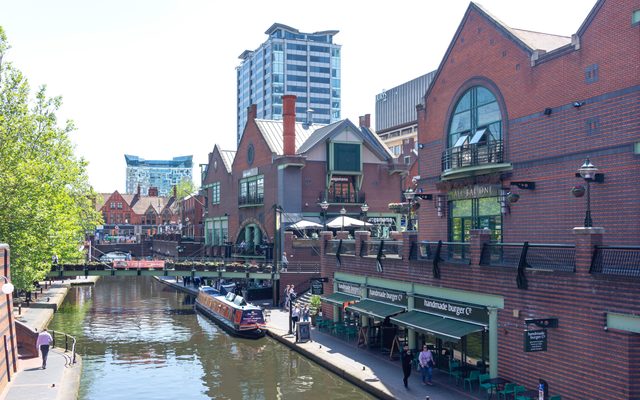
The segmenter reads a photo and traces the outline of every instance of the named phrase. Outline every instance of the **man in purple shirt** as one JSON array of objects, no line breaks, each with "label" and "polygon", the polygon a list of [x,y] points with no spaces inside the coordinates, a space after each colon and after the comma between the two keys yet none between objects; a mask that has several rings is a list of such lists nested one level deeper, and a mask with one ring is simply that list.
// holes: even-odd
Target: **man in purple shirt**
[{"label": "man in purple shirt", "polygon": [[42,369],[46,369],[46,364],[49,348],[53,340],[52,336],[49,333],[46,328],[39,333],[36,344],[36,347],[39,348],[42,354],[42,361],[43,359]]},{"label": "man in purple shirt", "polygon": [[423,351],[419,355],[419,363],[421,368],[423,384],[433,385],[432,380],[432,371],[434,364],[433,354],[427,345],[423,345]]}]

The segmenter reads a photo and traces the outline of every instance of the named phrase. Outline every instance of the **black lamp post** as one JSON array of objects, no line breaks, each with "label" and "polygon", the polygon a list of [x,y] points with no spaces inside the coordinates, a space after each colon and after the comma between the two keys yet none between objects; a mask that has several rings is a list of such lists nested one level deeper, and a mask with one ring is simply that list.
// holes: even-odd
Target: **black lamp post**
[{"label": "black lamp post", "polygon": [[409,205],[408,216],[407,229],[408,231],[413,230],[412,215],[412,210],[413,202],[415,195],[415,191],[414,193],[413,189],[409,188],[404,193],[405,199],[408,201]]},{"label": "black lamp post", "polygon": [[345,208],[343,206],[340,211],[341,219],[341,231],[344,231],[344,219],[347,212]]},{"label": "black lamp post", "polygon": [[366,202],[361,205],[361,210],[362,214],[363,222],[366,222],[367,214],[369,207],[367,203]]},{"label": "black lamp post", "polygon": [[584,222],[584,227],[591,227],[593,226],[592,222],[590,204],[590,182],[594,180],[596,173],[598,170],[590,161],[588,157],[583,164],[578,170],[578,172],[583,179],[585,180],[586,184],[587,206],[586,211]]},{"label": "black lamp post", "polygon": [[324,231],[328,230],[327,229],[326,224],[327,214],[327,210],[329,206],[329,204],[326,200],[326,199],[319,203],[319,204],[322,210],[323,223],[324,227]]}]

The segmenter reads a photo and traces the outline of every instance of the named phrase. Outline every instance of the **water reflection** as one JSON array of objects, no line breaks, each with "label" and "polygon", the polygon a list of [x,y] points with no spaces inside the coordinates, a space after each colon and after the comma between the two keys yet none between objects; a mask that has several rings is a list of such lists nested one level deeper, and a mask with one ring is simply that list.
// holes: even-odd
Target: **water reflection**
[{"label": "water reflection", "polygon": [[367,394],[270,339],[248,340],[231,337],[203,316],[193,313],[192,299],[161,284],[150,277],[104,277],[99,280],[95,287],[78,287],[70,292],[64,304],[55,315],[50,328],[76,335],[83,360],[80,399],[182,399],[311,399],[370,399]]}]

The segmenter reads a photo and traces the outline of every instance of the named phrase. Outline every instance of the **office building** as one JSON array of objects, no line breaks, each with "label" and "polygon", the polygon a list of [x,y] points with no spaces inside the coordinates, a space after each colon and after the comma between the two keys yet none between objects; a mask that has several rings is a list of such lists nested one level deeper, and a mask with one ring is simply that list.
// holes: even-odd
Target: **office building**
[{"label": "office building", "polygon": [[286,93],[297,96],[296,105],[297,122],[305,123],[328,124],[340,120],[341,111],[341,81],[340,74],[341,46],[334,43],[332,38],[339,32],[335,30],[306,33],[285,25],[275,23],[265,32],[269,38],[255,50],[246,50],[240,55],[241,63],[237,68],[237,140],[239,144],[248,116],[248,108],[255,104],[257,108],[257,118],[271,120],[283,120],[282,95]]},{"label": "office building", "polygon": [[192,156],[187,156],[175,157],[171,160],[146,160],[137,156],[129,155],[125,155],[125,159],[127,164],[126,171],[126,193],[132,194],[137,192],[139,186],[143,195],[147,195],[150,187],[156,187],[159,196],[166,196],[170,194],[174,186],[186,179],[192,181],[192,166],[193,168]]}]

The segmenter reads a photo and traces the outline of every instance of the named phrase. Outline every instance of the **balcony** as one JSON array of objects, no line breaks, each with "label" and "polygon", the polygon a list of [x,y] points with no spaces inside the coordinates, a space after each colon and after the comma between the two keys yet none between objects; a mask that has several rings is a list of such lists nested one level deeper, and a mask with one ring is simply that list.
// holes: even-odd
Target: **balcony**
[{"label": "balcony", "polygon": [[260,194],[261,195],[239,196],[238,201],[238,206],[241,207],[259,206],[263,205],[264,201],[264,195]]},{"label": "balcony", "polygon": [[442,165],[442,180],[457,178],[466,175],[471,175],[478,174],[478,170],[484,173],[488,173],[511,169],[511,163],[504,163],[503,142],[493,142],[488,143],[465,144],[461,146],[449,148],[443,152],[441,161]]},{"label": "balcony", "polygon": [[360,192],[340,193],[326,193],[323,191],[318,194],[318,199],[326,199],[327,203],[350,204],[360,204],[365,203],[366,199],[365,193],[361,191]]}]

